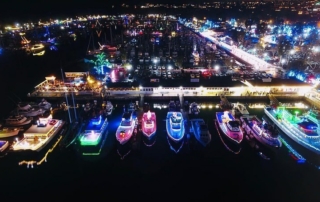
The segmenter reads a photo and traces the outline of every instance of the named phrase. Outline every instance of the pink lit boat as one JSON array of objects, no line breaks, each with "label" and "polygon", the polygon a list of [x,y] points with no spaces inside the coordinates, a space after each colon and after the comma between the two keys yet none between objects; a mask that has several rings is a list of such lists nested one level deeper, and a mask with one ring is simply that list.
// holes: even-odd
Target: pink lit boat
[{"label": "pink lit boat", "polygon": [[239,144],[242,142],[243,138],[243,134],[240,128],[240,124],[239,121],[235,120],[235,119],[229,111],[224,111],[226,112],[216,112],[216,118],[219,126],[222,132],[233,142]]},{"label": "pink lit boat", "polygon": [[130,112],[125,112],[123,115],[122,120],[116,132],[116,138],[119,142],[122,146],[123,145],[129,141],[132,136],[134,129],[135,125],[135,121],[132,118],[132,113]]},{"label": "pink lit boat", "polygon": [[149,112],[144,113],[142,117],[142,131],[145,136],[149,139],[155,134],[157,129],[156,118],[156,114],[153,112],[147,111]]}]

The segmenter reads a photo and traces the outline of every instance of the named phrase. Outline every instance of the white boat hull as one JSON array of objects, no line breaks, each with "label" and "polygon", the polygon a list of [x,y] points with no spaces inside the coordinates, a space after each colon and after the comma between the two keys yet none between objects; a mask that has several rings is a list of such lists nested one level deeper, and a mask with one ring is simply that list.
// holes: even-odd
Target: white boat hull
[{"label": "white boat hull", "polygon": [[264,110],[264,111],[267,116],[289,137],[294,141],[300,145],[318,154],[320,154],[320,148],[318,147],[313,146],[309,144],[305,141],[302,139],[298,138],[292,134],[298,133],[302,132],[294,126],[289,129],[284,125],[277,120],[265,107]]}]

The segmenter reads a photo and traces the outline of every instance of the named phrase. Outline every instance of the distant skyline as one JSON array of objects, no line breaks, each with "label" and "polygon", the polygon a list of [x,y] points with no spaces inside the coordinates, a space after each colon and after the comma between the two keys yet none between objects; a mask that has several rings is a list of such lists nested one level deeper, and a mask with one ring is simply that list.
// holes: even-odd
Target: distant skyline
[{"label": "distant skyline", "polygon": [[[138,5],[147,3],[162,4],[179,4],[188,3],[201,4],[204,2],[234,2],[234,0],[135,0],[137,1],[129,0],[107,0],[103,1],[99,0],[82,1],[72,0],[66,0],[64,3],[59,1],[33,0],[25,1],[27,0],[4,0],[1,4],[0,18],[0,22],[17,21],[22,20],[26,21],[35,19],[39,19],[40,17],[47,18],[51,17],[68,16],[72,17],[77,14],[90,13],[94,14],[97,12],[102,13],[106,13],[110,11],[112,5],[119,5],[122,3],[133,5]],[[272,1],[276,2],[283,1],[290,1],[288,0],[263,0],[264,2],[268,2]],[[240,0],[247,2],[254,1],[252,0]],[[292,1],[299,1],[297,0],[289,0]]]}]

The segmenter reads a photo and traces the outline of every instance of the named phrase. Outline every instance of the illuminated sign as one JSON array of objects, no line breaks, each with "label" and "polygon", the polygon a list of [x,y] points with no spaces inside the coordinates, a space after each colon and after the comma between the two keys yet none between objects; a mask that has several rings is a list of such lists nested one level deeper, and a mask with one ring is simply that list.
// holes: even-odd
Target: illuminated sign
[{"label": "illuminated sign", "polygon": [[82,77],[85,75],[88,76],[89,75],[88,72],[65,72],[65,77],[69,78]]}]

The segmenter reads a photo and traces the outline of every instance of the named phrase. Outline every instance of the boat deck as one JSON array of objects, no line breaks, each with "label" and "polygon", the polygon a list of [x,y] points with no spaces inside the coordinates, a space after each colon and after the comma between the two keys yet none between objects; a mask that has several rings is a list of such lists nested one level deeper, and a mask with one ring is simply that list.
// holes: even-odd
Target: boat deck
[{"label": "boat deck", "polygon": [[[216,112],[218,121],[220,123],[224,122],[222,120],[222,115],[226,114],[224,113],[226,112]],[[233,114],[230,113],[226,113],[228,114],[228,118],[233,121],[234,120],[236,119],[231,115]]]},{"label": "boat deck", "polygon": [[242,116],[240,119],[246,123],[246,124],[251,126],[254,124],[251,122],[256,122],[258,124],[262,123],[260,119],[256,116],[255,115],[252,115],[248,116]]}]

